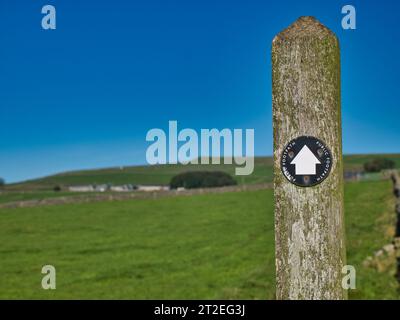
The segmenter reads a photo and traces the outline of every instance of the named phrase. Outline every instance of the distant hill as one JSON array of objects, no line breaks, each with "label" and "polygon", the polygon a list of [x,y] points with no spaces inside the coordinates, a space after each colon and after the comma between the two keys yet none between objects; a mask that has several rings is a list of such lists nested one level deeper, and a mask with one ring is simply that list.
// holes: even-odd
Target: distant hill
[{"label": "distant hill", "polygon": [[[57,185],[63,186],[93,184],[106,184],[108,183],[116,185],[123,184],[167,185],[172,177],[177,174],[185,171],[198,170],[221,170],[234,175],[235,165],[165,165],[145,166],[117,167],[92,170],[75,171],[63,173],[42,178],[8,185],[6,187],[7,190],[23,191],[42,190],[51,190]],[[247,184],[271,182],[273,177],[272,162],[272,157],[256,157],[254,172],[248,176],[236,176],[235,178],[239,184]],[[344,156],[345,170],[357,170],[362,169],[364,163],[375,158],[386,158],[395,161],[397,168],[400,168],[400,154],[375,154],[373,155],[350,155]]]}]

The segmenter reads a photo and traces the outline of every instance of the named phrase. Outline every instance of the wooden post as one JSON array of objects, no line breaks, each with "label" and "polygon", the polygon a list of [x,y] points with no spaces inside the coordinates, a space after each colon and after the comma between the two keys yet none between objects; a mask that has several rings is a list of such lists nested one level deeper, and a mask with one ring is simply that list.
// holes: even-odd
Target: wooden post
[{"label": "wooden post", "polygon": [[[342,287],[342,268],[346,263],[344,227],[342,150],[341,143],[340,80],[340,52],[337,38],[332,32],[312,17],[300,17],[297,21],[277,35],[273,40],[272,51],[273,97],[274,157],[275,232],[276,252],[277,299],[347,299],[347,292]],[[324,142],[331,152],[331,166],[329,175],[320,183],[313,186],[303,187],[291,183],[282,171],[282,153],[289,142],[299,136],[312,136]]]}]

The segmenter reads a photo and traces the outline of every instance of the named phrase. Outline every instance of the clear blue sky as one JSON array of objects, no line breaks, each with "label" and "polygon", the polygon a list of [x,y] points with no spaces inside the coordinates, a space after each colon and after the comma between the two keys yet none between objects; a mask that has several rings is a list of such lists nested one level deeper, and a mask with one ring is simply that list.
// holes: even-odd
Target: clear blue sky
[{"label": "clear blue sky", "polygon": [[[270,48],[273,36],[302,15],[313,15],[337,34],[341,43],[343,140],[345,153],[379,153],[400,152],[400,109],[398,91],[400,68],[400,1],[233,1],[191,1],[55,0],[38,1],[18,0],[0,0],[0,176],[11,182],[69,170],[145,163],[146,133],[150,128],[167,128],[169,120],[178,120],[179,128],[255,128],[256,155],[270,155],[272,151],[271,80]],[[57,30],[46,31],[41,28],[41,7],[50,3],[57,8]],[[357,12],[357,30],[341,30],[341,7],[346,4],[355,5]]]}]

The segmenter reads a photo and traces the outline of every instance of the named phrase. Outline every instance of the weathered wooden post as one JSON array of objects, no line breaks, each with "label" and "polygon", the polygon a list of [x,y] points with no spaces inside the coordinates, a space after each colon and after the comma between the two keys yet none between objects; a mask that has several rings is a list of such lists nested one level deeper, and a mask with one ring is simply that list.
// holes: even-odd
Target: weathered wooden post
[{"label": "weathered wooden post", "polygon": [[273,40],[272,51],[274,148],[274,175],[277,293],[277,299],[347,299],[347,293],[342,287],[342,267],[346,264],[343,201],[343,178],[341,134],[340,87],[340,52],[337,38],[332,32],[312,17],[300,17],[297,21],[277,35]]}]

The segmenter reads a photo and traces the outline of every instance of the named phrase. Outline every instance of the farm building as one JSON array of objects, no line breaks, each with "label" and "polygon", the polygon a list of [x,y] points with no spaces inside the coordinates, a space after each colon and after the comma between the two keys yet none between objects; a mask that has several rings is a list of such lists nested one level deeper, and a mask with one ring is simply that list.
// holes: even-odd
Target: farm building
[{"label": "farm building", "polygon": [[153,186],[149,185],[139,185],[137,188],[138,191],[150,192],[157,191],[168,191],[169,189],[169,187],[168,186],[154,185]]},{"label": "farm building", "polygon": [[74,192],[91,192],[95,191],[92,185],[84,185],[80,186],[69,186],[68,189],[69,191]]}]

